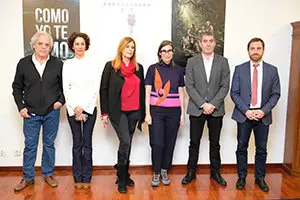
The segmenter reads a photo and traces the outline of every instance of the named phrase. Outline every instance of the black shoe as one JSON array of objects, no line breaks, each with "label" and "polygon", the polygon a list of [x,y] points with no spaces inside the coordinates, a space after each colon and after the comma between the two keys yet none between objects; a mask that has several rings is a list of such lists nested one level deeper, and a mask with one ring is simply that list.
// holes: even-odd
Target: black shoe
[{"label": "black shoe", "polygon": [[[126,185],[128,186],[132,186],[130,187],[134,186],[135,183],[134,182],[130,177],[130,173],[128,173],[128,165],[127,168],[127,172]],[[117,171],[117,177],[115,183],[116,184],[118,184],[119,179],[118,176],[119,176]],[[113,166],[115,167],[113,168],[118,169],[118,165],[117,164]]]},{"label": "black shoe", "polygon": [[196,179],[196,175],[195,172],[189,171],[188,172],[184,178],[183,179],[181,183],[184,184],[188,184],[194,179]]},{"label": "black shoe", "polygon": [[212,173],[210,178],[216,181],[219,185],[223,186],[227,186],[227,182],[225,180],[220,174],[221,173]]},{"label": "black shoe", "polygon": [[119,192],[124,194],[128,192],[127,191],[126,185],[121,185],[123,186],[118,185],[118,190]]},{"label": "black shoe", "polygon": [[[135,183],[134,182],[130,177],[127,177],[126,181],[126,185],[132,187],[133,187]],[[119,178],[117,176],[117,180],[116,178],[115,184],[119,184],[118,183]]]},{"label": "black shoe", "polygon": [[241,190],[243,190],[245,188],[246,180],[245,178],[239,178],[236,183],[236,189]]},{"label": "black shoe", "polygon": [[118,191],[121,193],[125,193],[127,192],[126,181],[127,175],[127,171],[126,166],[118,166],[118,170],[117,174],[119,175],[118,180]]},{"label": "black shoe", "polygon": [[260,179],[256,178],[255,180],[255,184],[259,186],[259,187],[262,191],[267,192],[269,191],[269,187],[268,186],[264,180],[265,179]]},{"label": "black shoe", "polygon": [[134,182],[129,176],[131,175],[129,174],[126,181],[126,185],[129,186],[133,187],[135,183]]},{"label": "black shoe", "polygon": [[134,182],[130,177],[129,168],[130,162],[129,159],[126,167],[127,173],[126,185],[129,186],[134,186]]}]

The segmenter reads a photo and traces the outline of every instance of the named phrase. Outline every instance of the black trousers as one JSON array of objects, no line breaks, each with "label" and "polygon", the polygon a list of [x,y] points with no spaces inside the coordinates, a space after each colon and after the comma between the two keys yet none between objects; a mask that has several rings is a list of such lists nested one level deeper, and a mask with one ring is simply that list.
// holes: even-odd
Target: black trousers
[{"label": "black trousers", "polygon": [[189,115],[190,123],[190,144],[189,149],[188,170],[195,171],[197,170],[197,166],[199,154],[200,141],[203,134],[203,131],[206,120],[207,122],[208,129],[209,131],[209,140],[210,144],[209,149],[210,165],[211,173],[214,173],[219,172],[221,164],[220,153],[220,146],[219,142],[222,125],[223,116],[218,117],[214,117],[210,115],[201,114],[199,117]]},{"label": "black trousers", "polygon": [[139,119],[140,113],[139,111],[122,111],[121,114],[119,125],[111,121],[111,123],[119,139],[118,160],[118,166],[127,166],[129,160],[133,135],[135,131],[137,123]]},{"label": "black trousers", "polygon": [[73,137],[73,146],[72,150],[73,158],[72,171],[73,169],[73,175],[75,183],[90,183],[92,175],[92,136],[97,114],[97,110],[95,107],[93,115],[88,114],[88,118],[86,122],[75,121],[75,116],[71,116],[67,115]]},{"label": "black trousers", "polygon": [[237,123],[238,133],[237,138],[238,142],[236,154],[237,162],[238,174],[239,178],[246,178],[247,174],[248,162],[248,145],[250,136],[253,129],[254,134],[256,151],[255,156],[255,177],[259,179],[264,179],[266,172],[267,145],[268,136],[269,130],[269,125],[265,125],[261,120],[257,121],[253,120],[247,120],[243,123]]},{"label": "black trousers", "polygon": [[180,124],[180,119],[181,111],[180,107],[172,108],[166,108],[162,107],[150,106],[150,111],[152,119],[152,125],[149,125],[149,131],[151,151],[152,163],[153,172],[160,173],[161,169],[170,169],[172,165],[173,154],[176,141]]}]

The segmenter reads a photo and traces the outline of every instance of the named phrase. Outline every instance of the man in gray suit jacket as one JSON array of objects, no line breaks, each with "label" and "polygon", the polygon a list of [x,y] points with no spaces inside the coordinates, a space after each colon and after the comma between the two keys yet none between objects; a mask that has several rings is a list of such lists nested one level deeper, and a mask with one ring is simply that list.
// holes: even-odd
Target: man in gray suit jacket
[{"label": "man in gray suit jacket", "polygon": [[213,33],[209,32],[204,32],[201,37],[200,44],[202,51],[202,53],[191,58],[187,61],[186,76],[186,88],[190,98],[188,103],[187,114],[189,114],[190,124],[190,135],[189,158],[187,167],[188,171],[186,175],[182,180],[182,184],[187,184],[196,178],[196,173],[199,154],[199,148],[204,126],[206,121],[209,129],[210,153],[210,160],[211,178],[221,185],[226,186],[227,184],[220,174],[221,161],[220,156],[220,146],[219,142],[222,125],[223,116],[225,115],[224,100],[229,90],[230,74],[229,65],[227,59],[214,53],[214,50],[216,43]]},{"label": "man in gray suit jacket", "polygon": [[252,38],[248,44],[248,53],[251,60],[240,65],[236,66],[232,82],[231,93],[231,97],[235,104],[235,107],[231,118],[238,122],[237,123],[238,132],[237,137],[238,142],[236,154],[237,160],[238,176],[239,178],[236,184],[236,188],[240,190],[244,189],[246,183],[247,169],[247,154],[248,144],[251,132],[254,131],[256,151],[255,160],[255,182],[263,191],[267,192],[270,189],[264,180],[266,173],[265,164],[266,166],[267,149],[266,151],[269,126],[272,122],[272,115],[271,111],[277,103],[280,96],[280,82],[277,70],[277,68],[261,60],[264,52],[264,43],[262,39],[258,38]]}]

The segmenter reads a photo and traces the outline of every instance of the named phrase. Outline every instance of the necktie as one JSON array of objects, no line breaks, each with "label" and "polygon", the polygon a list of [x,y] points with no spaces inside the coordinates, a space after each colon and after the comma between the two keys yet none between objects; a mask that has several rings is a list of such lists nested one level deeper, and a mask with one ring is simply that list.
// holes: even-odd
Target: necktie
[{"label": "necktie", "polygon": [[251,99],[251,103],[254,107],[257,103],[257,91],[258,87],[257,89],[258,85],[258,74],[257,67],[260,65],[258,64],[253,64],[254,70],[253,69],[252,85],[252,92]]}]

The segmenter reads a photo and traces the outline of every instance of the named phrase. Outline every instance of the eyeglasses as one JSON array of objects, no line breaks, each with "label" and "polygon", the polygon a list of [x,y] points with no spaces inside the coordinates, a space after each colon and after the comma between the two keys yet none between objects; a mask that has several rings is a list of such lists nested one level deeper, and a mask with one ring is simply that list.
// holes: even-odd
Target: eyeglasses
[{"label": "eyeglasses", "polygon": [[160,53],[163,54],[172,54],[173,53],[173,49],[168,49],[170,50],[161,50]]}]

